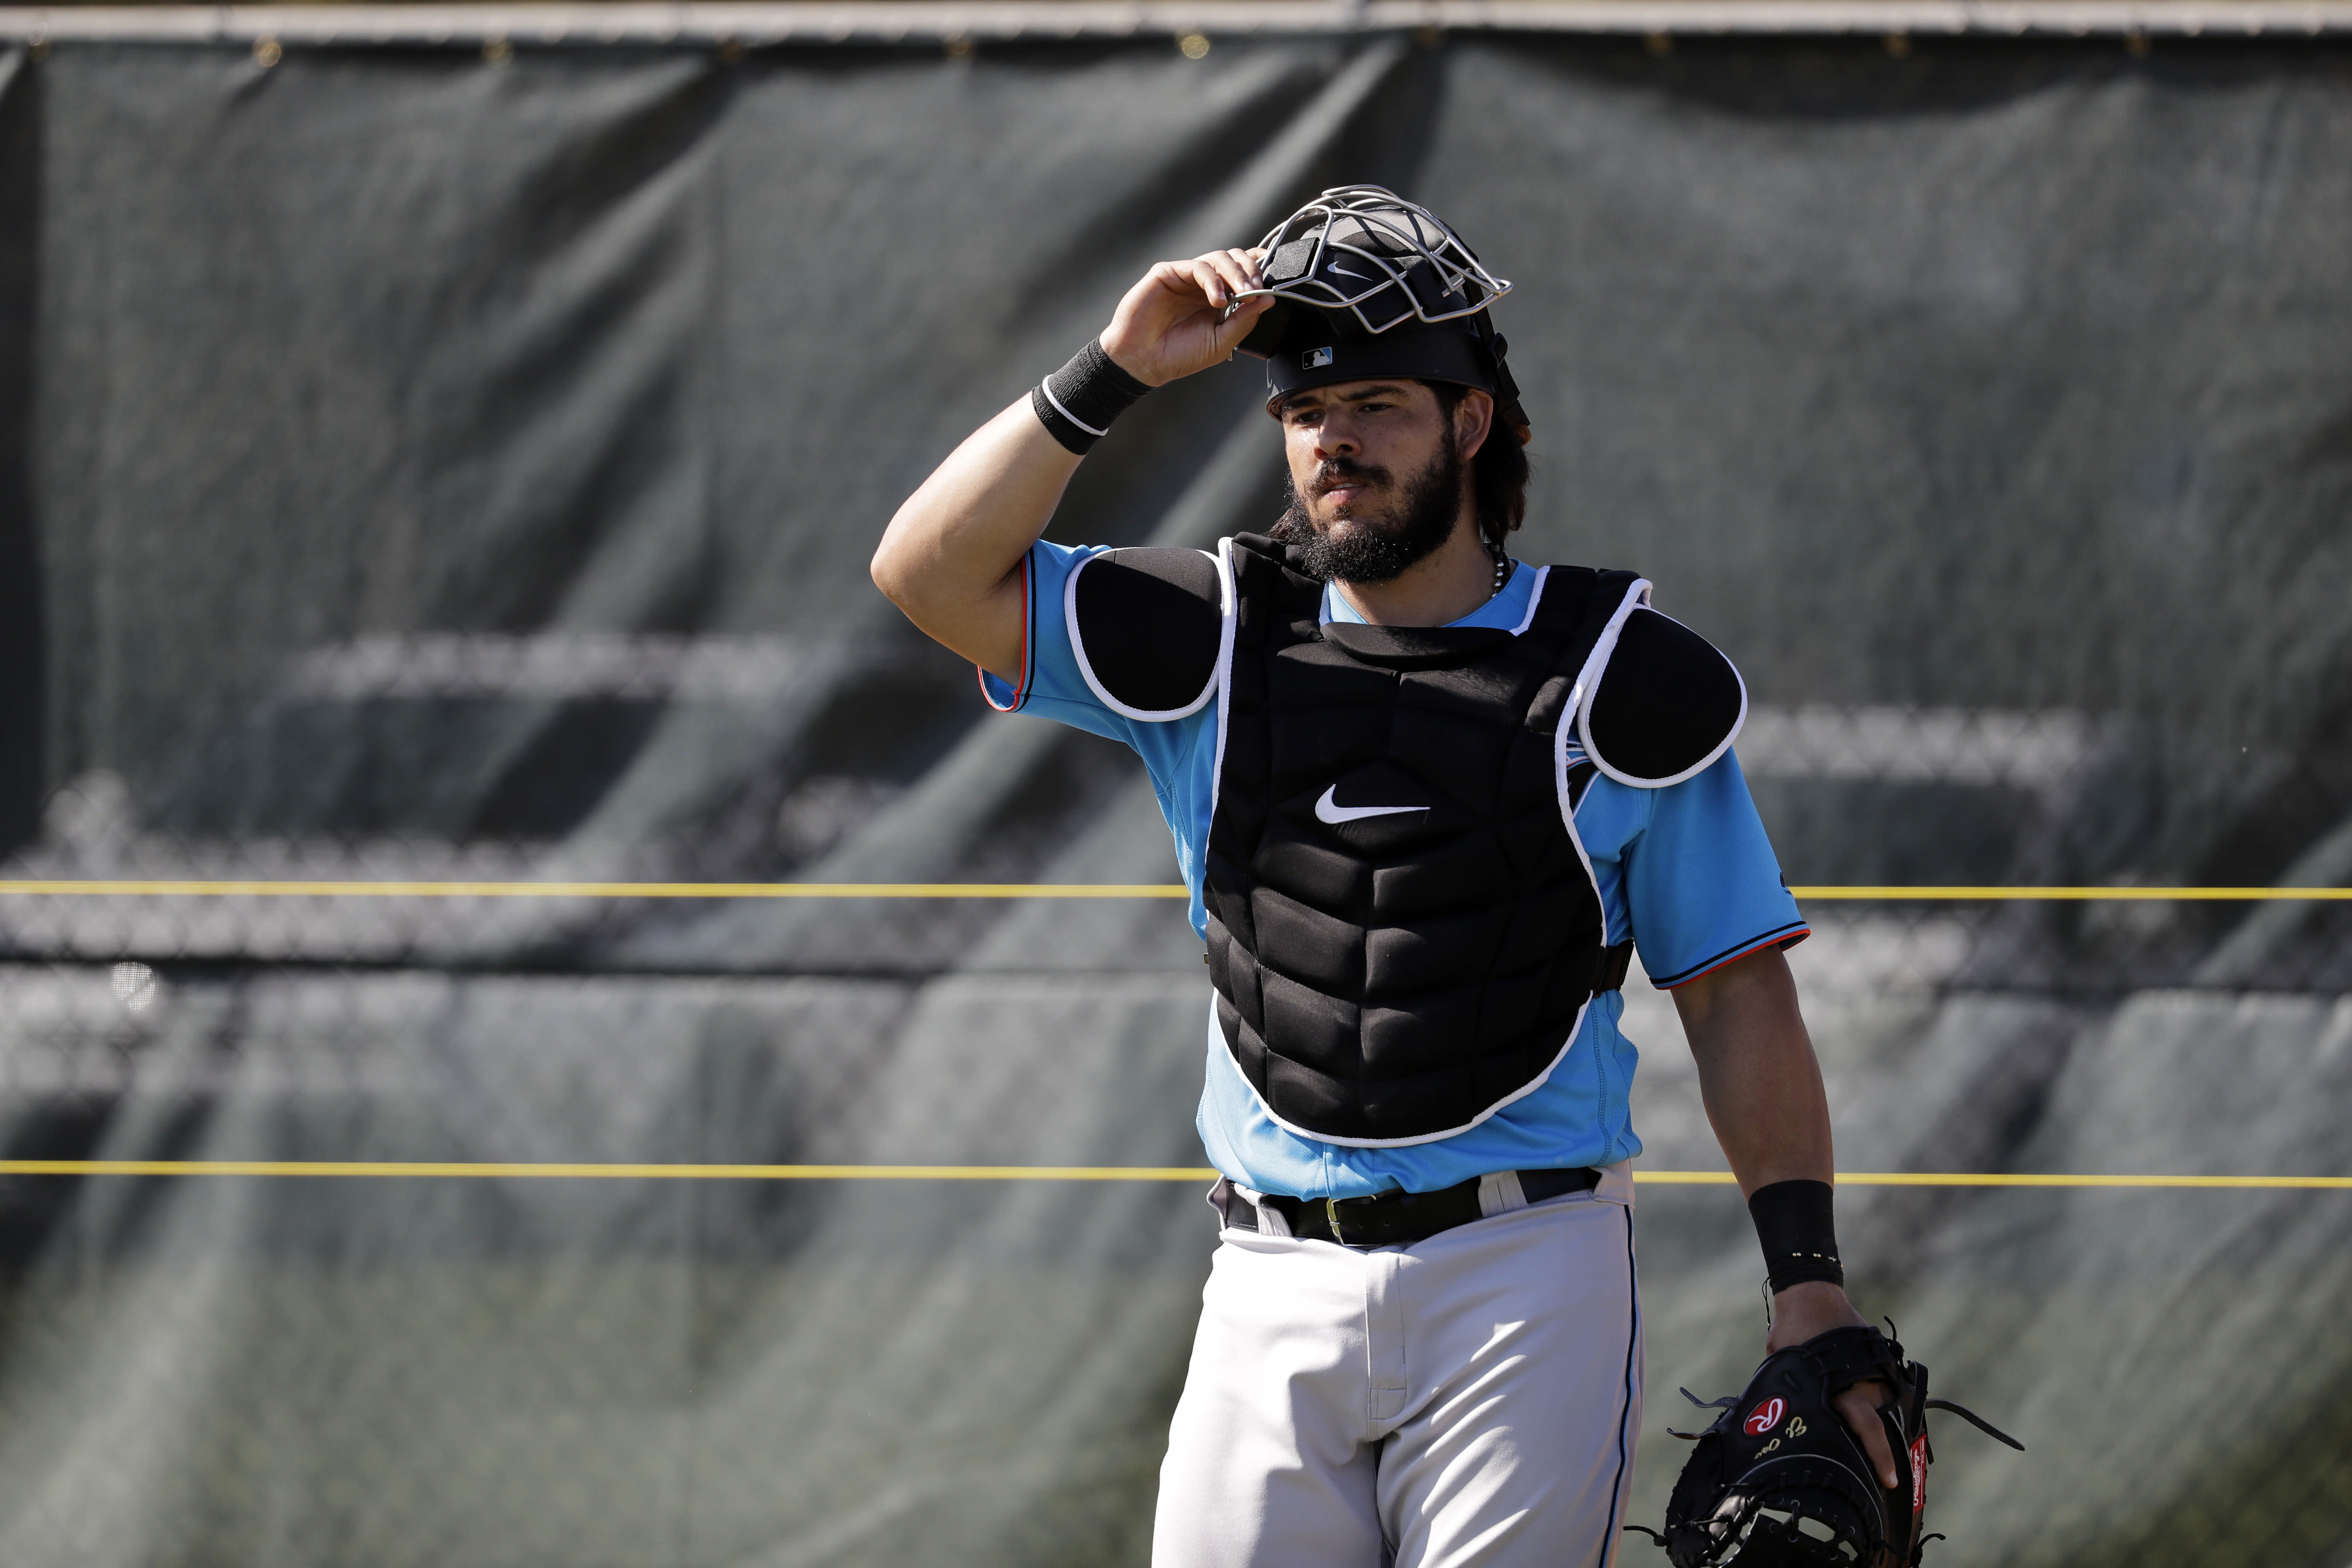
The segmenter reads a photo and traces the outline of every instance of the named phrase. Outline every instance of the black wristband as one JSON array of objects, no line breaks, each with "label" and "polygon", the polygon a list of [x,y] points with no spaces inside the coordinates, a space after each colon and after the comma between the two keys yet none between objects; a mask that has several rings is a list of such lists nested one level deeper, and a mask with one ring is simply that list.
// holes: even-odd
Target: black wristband
[{"label": "black wristband", "polygon": [[1799,1282],[1825,1281],[1843,1286],[1844,1278],[1834,1235],[1833,1192],[1829,1184],[1806,1179],[1775,1183],[1759,1189],[1747,1200],[1767,1263],[1769,1287],[1775,1293]]},{"label": "black wristband", "polygon": [[1151,389],[1118,366],[1101,347],[1098,339],[1090,339],[1076,356],[1031,392],[1032,408],[1047,431],[1066,449],[1082,456],[1101,437],[1117,416]]}]

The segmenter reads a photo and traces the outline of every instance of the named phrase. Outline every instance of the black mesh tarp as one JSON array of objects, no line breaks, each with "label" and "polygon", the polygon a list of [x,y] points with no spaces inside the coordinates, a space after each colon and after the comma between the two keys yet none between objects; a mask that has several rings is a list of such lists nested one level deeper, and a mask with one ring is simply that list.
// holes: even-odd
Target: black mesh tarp
[{"label": "black mesh tarp", "polygon": [[[951,443],[1068,354],[1150,260],[1247,240],[1325,184],[1386,182],[1438,205],[1519,290],[1502,310],[1538,434],[1528,557],[1632,565],[1741,662],[1759,706],[1743,753],[1793,882],[2352,880],[2352,58],[2336,45],[1730,41],[1654,54],[1640,42],[1495,35],[1055,43],[785,48],[465,48],[58,46],[0,64],[0,818],[16,877],[1166,881],[1174,871],[1148,785],[1118,749],[1031,719],[985,719],[968,670],[908,631],[864,574],[882,521]],[[1159,1447],[1211,1237],[1195,1189],[1177,1185],[77,1178],[0,1177],[0,1531],[8,1562],[44,1564],[1093,1564],[1142,1561]],[[0,1142],[10,1157],[1190,1164],[1205,986],[1175,903],[98,898],[0,892]],[[1864,1310],[1892,1310],[1946,1391],[2021,1431],[2030,1461],[1952,1432],[1935,1474],[1945,1563],[2339,1563],[2352,1544],[2346,1194],[1855,1189],[1843,1212]],[[1827,905],[1797,959],[1853,1170],[2345,1173],[2352,1026],[2341,916],[2155,903],[1975,911]],[[1206,542],[1279,504],[1277,456],[1244,363],[1153,395],[1090,458],[1054,529],[1069,541]],[[1655,1393],[1734,1384],[1759,1340],[1752,1243],[1725,1188],[1644,1194],[1652,1398],[1634,1518],[1654,1521],[1678,1455]],[[1652,1167],[1716,1165],[1668,1006],[1634,982]]]}]

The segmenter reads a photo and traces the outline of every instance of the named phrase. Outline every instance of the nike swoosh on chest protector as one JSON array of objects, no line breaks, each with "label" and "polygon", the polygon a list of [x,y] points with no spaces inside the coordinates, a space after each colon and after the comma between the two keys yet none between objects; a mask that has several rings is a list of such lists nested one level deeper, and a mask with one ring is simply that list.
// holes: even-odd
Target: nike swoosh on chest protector
[{"label": "nike swoosh on chest protector", "polygon": [[1430,808],[1425,805],[1343,807],[1335,804],[1336,784],[1328,788],[1315,805],[1315,815],[1318,820],[1328,825],[1339,825],[1352,821],[1397,814],[1426,811]]}]

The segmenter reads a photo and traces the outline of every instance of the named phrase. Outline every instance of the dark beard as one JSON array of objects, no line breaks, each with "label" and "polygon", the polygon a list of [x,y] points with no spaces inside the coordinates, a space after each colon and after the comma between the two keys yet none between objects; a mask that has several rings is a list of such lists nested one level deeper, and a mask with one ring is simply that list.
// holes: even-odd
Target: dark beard
[{"label": "dark beard", "polygon": [[[1389,583],[1443,547],[1453,533],[1460,506],[1463,463],[1450,430],[1434,458],[1401,489],[1397,515],[1371,527],[1358,527],[1339,540],[1318,531],[1293,483],[1288,509],[1270,531],[1273,540],[1294,547],[1294,567],[1316,578],[1363,584]],[[1318,484],[1343,476],[1360,476],[1378,483],[1389,478],[1385,470],[1335,458],[1318,474]]]}]

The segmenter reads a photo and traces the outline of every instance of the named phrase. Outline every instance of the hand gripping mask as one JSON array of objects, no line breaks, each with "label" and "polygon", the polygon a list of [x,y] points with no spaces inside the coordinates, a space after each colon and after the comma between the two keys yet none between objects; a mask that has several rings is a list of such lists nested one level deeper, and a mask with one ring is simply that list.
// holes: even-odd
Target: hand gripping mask
[{"label": "hand gripping mask", "polygon": [[1513,287],[1491,273],[1454,231],[1433,213],[1377,185],[1350,185],[1328,189],[1273,228],[1259,243],[1263,288],[1238,295],[1241,300],[1267,294],[1276,300],[1238,348],[1268,363],[1268,409],[1294,393],[1316,386],[1382,376],[1449,382],[1478,388],[1495,396],[1500,419],[1524,445],[1529,427],[1505,359],[1507,344],[1493,328],[1488,307]]}]

